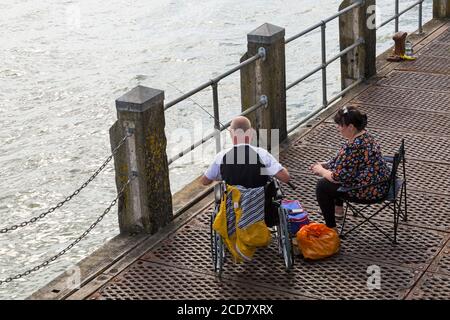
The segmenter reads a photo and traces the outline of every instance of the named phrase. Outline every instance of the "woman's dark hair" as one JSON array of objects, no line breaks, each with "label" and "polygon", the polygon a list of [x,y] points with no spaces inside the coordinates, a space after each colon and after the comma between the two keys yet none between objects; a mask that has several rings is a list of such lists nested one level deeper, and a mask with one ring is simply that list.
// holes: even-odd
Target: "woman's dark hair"
[{"label": "woman's dark hair", "polygon": [[352,106],[348,106],[343,108],[338,111],[334,117],[334,122],[339,125],[344,125],[349,126],[347,125],[353,124],[355,128],[359,131],[364,130],[367,125],[367,115],[360,112],[356,107]]}]

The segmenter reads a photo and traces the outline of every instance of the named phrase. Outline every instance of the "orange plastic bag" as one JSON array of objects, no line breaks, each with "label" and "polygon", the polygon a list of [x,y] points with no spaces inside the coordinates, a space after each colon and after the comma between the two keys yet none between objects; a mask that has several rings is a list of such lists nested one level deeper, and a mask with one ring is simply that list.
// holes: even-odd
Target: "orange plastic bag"
[{"label": "orange plastic bag", "polygon": [[309,225],[305,225],[297,232],[296,236],[299,248],[305,258],[316,260],[331,256],[339,251],[340,243],[339,237],[336,231],[323,224],[317,223],[310,223]]}]

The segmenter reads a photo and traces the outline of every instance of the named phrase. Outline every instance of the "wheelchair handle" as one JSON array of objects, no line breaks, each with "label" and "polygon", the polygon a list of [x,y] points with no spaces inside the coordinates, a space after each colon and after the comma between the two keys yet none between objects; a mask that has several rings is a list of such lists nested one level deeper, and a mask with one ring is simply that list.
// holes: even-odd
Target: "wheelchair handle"
[{"label": "wheelchair handle", "polygon": [[291,189],[296,190],[296,189],[295,185],[290,182],[287,182],[288,185]]}]

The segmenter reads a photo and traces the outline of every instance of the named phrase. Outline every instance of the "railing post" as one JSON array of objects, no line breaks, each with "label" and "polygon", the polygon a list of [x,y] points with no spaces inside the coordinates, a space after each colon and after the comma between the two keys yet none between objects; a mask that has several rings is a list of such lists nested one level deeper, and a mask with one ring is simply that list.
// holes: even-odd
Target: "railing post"
[{"label": "railing post", "polygon": [[399,12],[399,0],[395,0],[395,33],[399,32],[399,19],[400,21]]},{"label": "railing post", "polygon": [[[342,90],[350,85],[355,81],[362,78],[369,78],[376,74],[376,27],[375,10],[376,0],[365,0],[361,6],[355,8],[351,11],[339,17],[340,50],[343,50],[354,43],[359,39],[363,40],[364,44],[359,46],[341,58],[341,74]],[[356,0],[344,0],[338,10],[342,10],[356,2]]]},{"label": "railing post", "polygon": [[437,19],[450,18],[450,0],[433,0],[433,18]]},{"label": "railing post", "polygon": [[[267,136],[262,138],[264,146],[271,150],[272,143],[278,143],[287,138],[286,101],[286,83],[285,60],[285,29],[271,24],[265,23],[247,35],[248,47],[247,53],[241,58],[241,62],[257,54],[263,47],[266,55],[264,59],[260,59],[241,70],[241,98],[243,111],[259,102],[261,95],[266,95],[268,99],[268,103],[266,107],[261,108],[256,111],[256,115],[248,115],[256,129],[267,129]],[[272,129],[279,129],[278,136],[279,141],[275,141],[278,137],[272,136]]]},{"label": "railing post", "polygon": [[131,174],[137,174],[136,178],[131,181],[130,185],[119,200],[118,210],[119,218],[119,225],[121,234],[144,232],[153,234],[160,228],[169,222],[172,212],[172,198],[170,189],[168,165],[166,151],[166,145],[164,107],[164,91],[138,86],[115,101],[118,119],[110,130],[110,138],[113,149],[126,134],[130,135],[125,144],[115,155],[114,160],[117,190],[120,190]]}]

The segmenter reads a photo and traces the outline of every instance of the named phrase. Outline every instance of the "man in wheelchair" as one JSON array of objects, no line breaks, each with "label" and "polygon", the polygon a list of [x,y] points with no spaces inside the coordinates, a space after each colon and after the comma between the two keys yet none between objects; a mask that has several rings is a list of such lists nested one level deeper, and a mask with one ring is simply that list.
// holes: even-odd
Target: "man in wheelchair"
[{"label": "man in wheelchair", "polygon": [[218,153],[212,163],[202,177],[201,181],[204,185],[208,185],[215,181],[223,181],[220,205],[217,209],[212,221],[212,235],[220,234],[220,238],[214,238],[213,261],[215,269],[217,269],[217,257],[222,258],[221,248],[217,248],[217,244],[225,243],[236,262],[249,261],[253,255],[255,247],[267,245],[270,240],[270,233],[267,227],[271,227],[279,222],[267,215],[267,211],[271,209],[273,192],[276,192],[276,185],[272,179],[274,177],[285,183],[289,182],[290,178],[288,171],[265,149],[252,146],[253,130],[249,118],[238,116],[231,121],[230,131],[233,147]]},{"label": "man in wheelchair", "polygon": [[222,180],[231,185],[240,185],[246,188],[255,188],[265,186],[273,175],[281,181],[287,183],[290,179],[288,171],[266,150],[262,148],[252,146],[250,143],[253,137],[253,130],[249,118],[240,116],[233,119],[230,126],[230,133],[233,144],[233,147],[218,153],[210,166],[201,179],[201,181],[204,185],[208,185],[214,181],[218,181]]},{"label": "man in wheelchair", "polygon": [[277,188],[277,183],[273,181],[273,177],[285,183],[289,182],[290,176],[287,170],[266,150],[262,148],[252,146],[250,143],[253,138],[253,130],[249,119],[243,116],[238,116],[232,120],[230,127],[230,135],[233,143],[233,147],[218,153],[212,163],[202,177],[201,181],[203,185],[208,185],[215,181],[222,181],[228,185],[237,186],[241,186],[245,188],[256,188],[265,187],[265,222],[268,227],[273,227],[278,221],[271,199],[276,196]]}]

